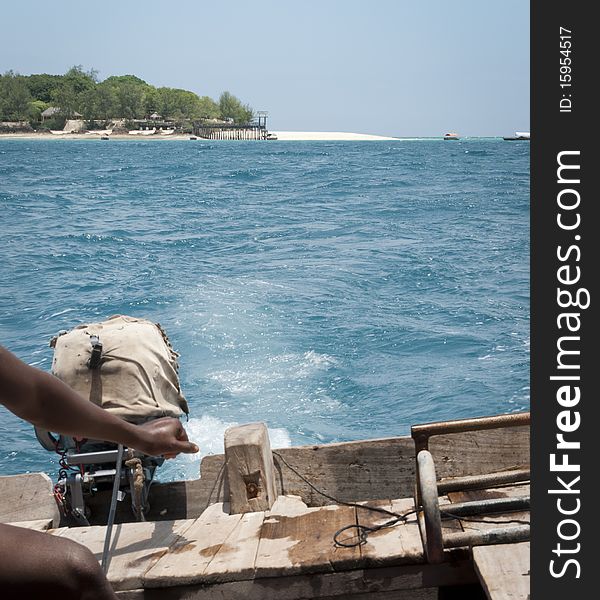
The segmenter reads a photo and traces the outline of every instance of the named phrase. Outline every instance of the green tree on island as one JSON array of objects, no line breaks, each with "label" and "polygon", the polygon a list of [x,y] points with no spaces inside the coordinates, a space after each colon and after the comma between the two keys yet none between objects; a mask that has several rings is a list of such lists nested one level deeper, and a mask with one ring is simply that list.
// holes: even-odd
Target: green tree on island
[{"label": "green tree on island", "polygon": [[224,91],[219,98],[219,109],[221,118],[228,119],[232,119],[236,123],[247,123],[253,118],[253,110],[247,105],[243,105],[240,100],[227,91]]},{"label": "green tree on island", "polygon": [[156,112],[162,119],[186,122],[208,119],[232,120],[237,124],[247,123],[253,118],[253,109],[228,92],[223,92],[217,102],[208,96],[200,96],[189,90],[166,87],[155,87],[138,77],[130,74],[113,76],[99,82],[97,70],[86,71],[80,64],[68,70],[64,75],[38,74],[23,76],[10,71],[0,76],[0,120],[13,121],[29,120],[33,126],[47,126],[55,121],[44,122],[42,112],[51,106],[59,108],[62,121],[78,114],[91,123],[97,121],[147,119]]},{"label": "green tree on island", "polygon": [[9,71],[0,77],[0,116],[2,120],[13,121],[25,120],[29,117],[32,98],[24,77]]}]

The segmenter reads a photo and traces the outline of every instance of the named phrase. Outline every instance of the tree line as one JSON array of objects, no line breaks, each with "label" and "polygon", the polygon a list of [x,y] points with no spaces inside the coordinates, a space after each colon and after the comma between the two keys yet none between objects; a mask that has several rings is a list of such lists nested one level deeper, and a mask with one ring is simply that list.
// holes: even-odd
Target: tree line
[{"label": "tree line", "polygon": [[200,96],[188,90],[165,87],[156,87],[133,75],[111,76],[100,82],[96,70],[85,71],[82,66],[74,66],[63,75],[35,74],[26,76],[10,71],[0,76],[0,121],[29,121],[33,127],[42,123],[42,113],[49,107],[60,108],[60,112],[54,118],[63,120],[79,115],[88,121],[107,121],[117,119],[146,119],[156,112],[164,119],[176,121],[191,121],[205,119],[215,119],[232,120],[236,123],[248,123],[253,117],[253,109],[228,92],[223,92],[217,102],[208,96]]}]

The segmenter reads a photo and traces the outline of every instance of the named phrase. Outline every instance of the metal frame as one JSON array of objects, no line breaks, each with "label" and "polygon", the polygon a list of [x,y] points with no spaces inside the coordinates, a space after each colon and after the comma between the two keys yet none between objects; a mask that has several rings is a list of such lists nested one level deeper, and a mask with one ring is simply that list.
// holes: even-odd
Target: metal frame
[{"label": "metal frame", "polygon": [[530,425],[530,412],[524,412],[522,413],[514,413],[495,416],[460,420],[455,420],[417,425],[411,427],[411,436],[414,440],[417,453],[422,450],[428,450],[429,438],[438,435],[457,433],[509,427]]},{"label": "metal frame", "polygon": [[[432,564],[444,562],[444,548],[521,542],[529,539],[530,531],[529,525],[512,526],[481,531],[442,533],[442,519],[444,511],[440,510],[439,495],[455,490],[484,488],[529,480],[530,474],[529,468],[476,476],[458,477],[438,482],[433,457],[428,448],[430,436],[526,425],[530,424],[530,413],[516,413],[492,417],[444,422],[413,426],[411,432],[416,448],[416,478],[415,501],[420,532],[427,560]],[[492,499],[448,505],[449,513],[455,517],[504,511],[529,510],[529,495],[524,497]]]}]

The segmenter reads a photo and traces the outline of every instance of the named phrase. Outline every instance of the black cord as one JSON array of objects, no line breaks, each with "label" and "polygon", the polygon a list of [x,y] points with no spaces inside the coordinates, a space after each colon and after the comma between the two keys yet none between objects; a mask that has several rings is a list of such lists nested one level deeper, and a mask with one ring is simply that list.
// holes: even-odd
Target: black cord
[{"label": "black cord", "polygon": [[402,516],[397,513],[389,510],[378,507],[371,507],[356,503],[343,501],[336,498],[320,490],[316,487],[293,467],[287,463],[283,457],[276,451],[271,452],[278,457],[283,463],[287,467],[303,481],[313,490],[324,497],[338,504],[353,507],[361,508],[390,515],[396,517]]},{"label": "black cord", "polygon": [[[348,525],[335,532],[333,539],[336,546],[341,547],[356,547],[366,544],[368,535],[373,532],[392,527],[400,523],[404,523],[409,515],[417,513],[416,509],[412,509],[399,515],[394,519],[380,525],[370,527],[365,525],[357,524]],[[357,533],[358,541],[352,542],[340,541],[339,536],[345,531],[350,530],[351,529],[356,529]],[[371,511],[374,507],[359,505],[360,507]]]},{"label": "black cord", "polygon": [[[293,467],[276,451],[271,452],[280,459],[283,464],[310,487],[314,491],[324,497],[338,504],[390,515],[395,518],[380,525],[370,527],[365,525],[357,524],[348,525],[335,532],[333,536],[333,541],[337,547],[356,547],[366,544],[369,533],[392,527],[400,523],[406,522],[407,517],[413,514],[417,513],[418,508],[411,509],[402,513],[397,513],[380,507],[376,507],[350,502],[342,501],[324,492],[316,487]],[[529,524],[529,521],[517,519],[505,520],[504,521],[454,515],[448,511],[440,510],[441,515],[454,519],[473,522],[496,524],[502,525],[508,523]],[[357,529],[357,541],[350,542],[342,541],[338,538],[342,533],[352,529]]]},{"label": "black cord", "polygon": [[[284,465],[309,486],[312,490],[337,504],[348,506],[385,514],[395,518],[380,525],[371,527],[364,525],[356,524],[348,525],[335,532],[333,539],[336,546],[341,547],[355,547],[365,544],[369,533],[393,526],[401,522],[405,522],[407,517],[412,514],[416,513],[416,509],[412,509],[403,513],[399,513],[379,507],[375,507],[351,502],[342,501],[324,492],[316,487],[293,467],[277,452],[273,450],[273,454],[279,458]],[[349,543],[339,540],[339,536],[345,531],[355,528],[358,532],[358,541]]]}]

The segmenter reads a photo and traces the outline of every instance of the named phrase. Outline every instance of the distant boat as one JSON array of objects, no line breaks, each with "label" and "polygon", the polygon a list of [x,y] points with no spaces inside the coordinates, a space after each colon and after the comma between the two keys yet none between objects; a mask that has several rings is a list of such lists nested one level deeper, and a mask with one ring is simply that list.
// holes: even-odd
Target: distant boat
[{"label": "distant boat", "polygon": [[101,135],[100,139],[103,140],[110,140],[109,135],[103,134],[105,135]]},{"label": "distant boat", "polygon": [[515,131],[515,136],[507,137],[502,138],[507,141],[517,141],[522,140],[529,141],[530,139],[530,132],[521,132],[517,131],[516,133]]},{"label": "distant boat", "polygon": [[188,138],[191,140],[196,140],[198,139],[197,136],[193,135]]},{"label": "distant boat", "polygon": [[446,133],[443,138],[445,140],[460,140],[460,138],[458,134],[453,132],[449,132],[451,133]]},{"label": "distant boat", "polygon": [[267,133],[266,137],[264,138],[267,140],[278,140],[278,138],[276,134],[274,133]]}]

